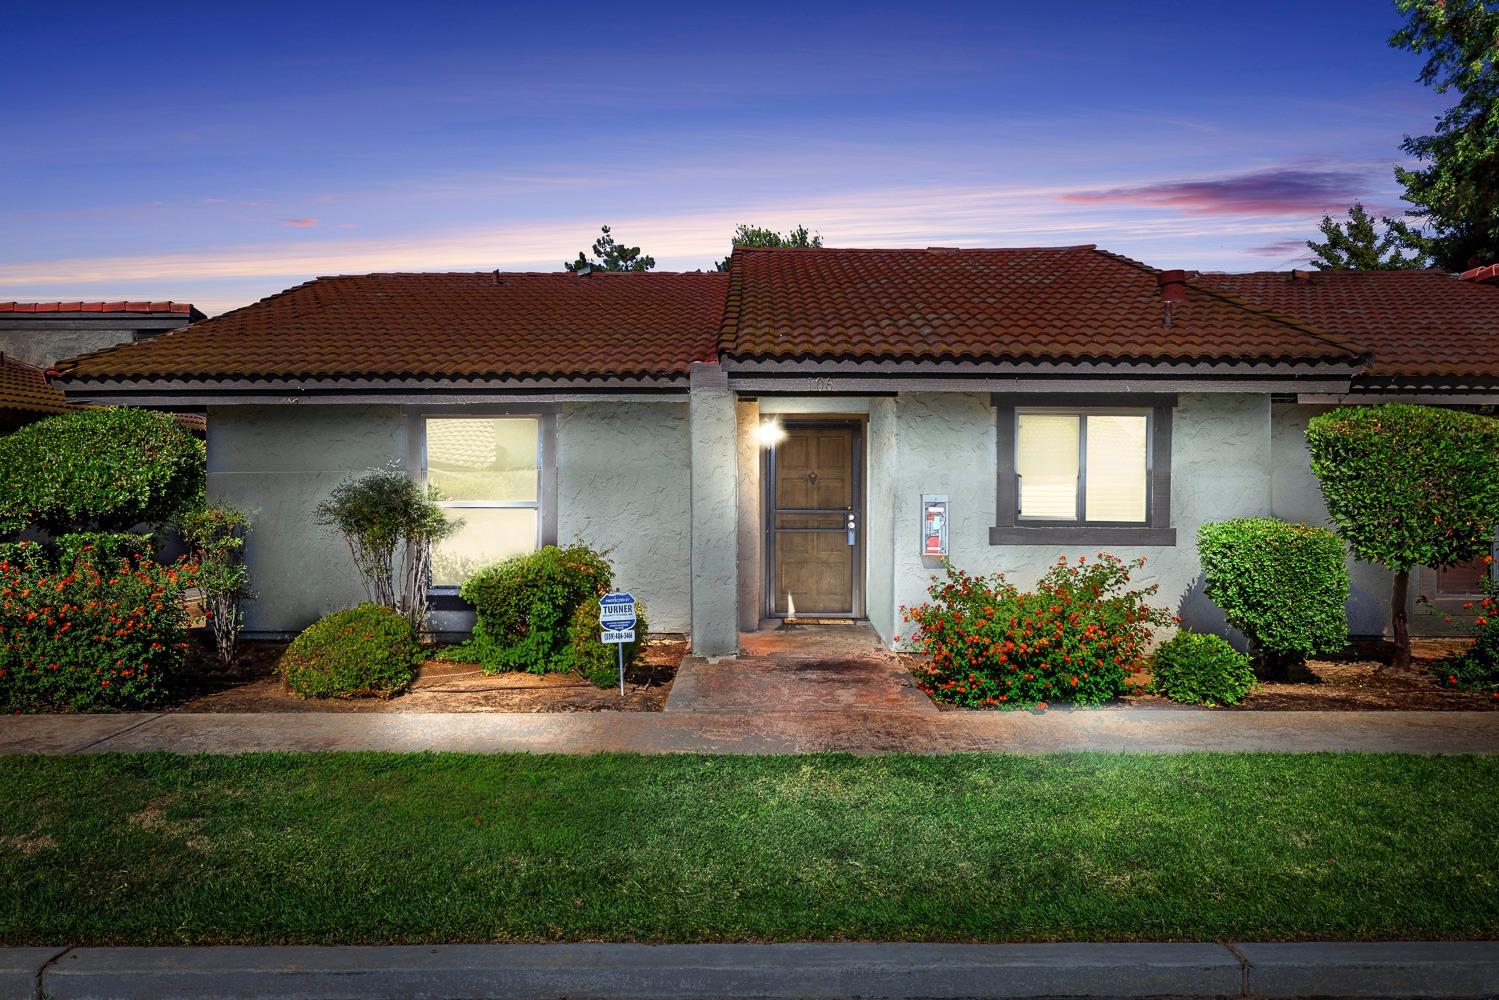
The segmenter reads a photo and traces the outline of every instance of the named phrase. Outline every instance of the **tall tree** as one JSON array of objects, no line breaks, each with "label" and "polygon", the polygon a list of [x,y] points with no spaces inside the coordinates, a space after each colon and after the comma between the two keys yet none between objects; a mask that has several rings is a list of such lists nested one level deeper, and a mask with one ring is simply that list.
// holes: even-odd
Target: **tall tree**
[{"label": "tall tree", "polygon": [[1428,257],[1419,249],[1413,247],[1415,236],[1404,221],[1381,218],[1383,233],[1361,203],[1356,202],[1349,210],[1346,222],[1339,223],[1329,215],[1324,215],[1320,228],[1326,242],[1307,240],[1307,246],[1316,255],[1310,263],[1319,270],[1388,270],[1425,267]]},{"label": "tall tree", "polygon": [[563,267],[569,272],[576,272],[584,268],[614,272],[639,272],[651,270],[657,264],[653,256],[641,254],[641,247],[626,247],[617,243],[608,225],[601,226],[601,236],[591,245],[594,259],[590,259],[586,252],[580,251],[575,261],[563,263]]},{"label": "tall tree", "polygon": [[1396,0],[1397,9],[1408,19],[1390,38],[1389,45],[1426,57],[1417,79],[1440,93],[1456,93],[1455,103],[1438,119],[1433,134],[1404,138],[1401,149],[1425,165],[1416,170],[1397,166],[1396,175],[1412,208],[1407,214],[1423,221],[1422,246],[1440,266],[1453,271],[1499,260],[1499,68],[1499,3],[1494,0]]},{"label": "tall tree", "polygon": [[[788,247],[814,248],[823,246],[822,235],[812,233],[803,225],[799,225],[785,234],[761,227],[740,224],[731,238],[731,250],[736,247],[769,247],[773,248]],[[729,259],[717,261],[716,268],[719,272],[728,269]]]}]

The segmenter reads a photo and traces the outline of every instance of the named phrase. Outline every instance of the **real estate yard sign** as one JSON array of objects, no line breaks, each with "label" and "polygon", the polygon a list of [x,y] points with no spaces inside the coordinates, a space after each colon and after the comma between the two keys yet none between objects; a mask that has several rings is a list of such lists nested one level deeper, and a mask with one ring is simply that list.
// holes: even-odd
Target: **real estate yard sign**
[{"label": "real estate yard sign", "polygon": [[623,644],[635,641],[634,629],[637,622],[634,597],[628,593],[611,593],[600,598],[600,611],[601,641],[606,644],[616,644],[619,664],[620,694],[624,695],[624,673]]}]

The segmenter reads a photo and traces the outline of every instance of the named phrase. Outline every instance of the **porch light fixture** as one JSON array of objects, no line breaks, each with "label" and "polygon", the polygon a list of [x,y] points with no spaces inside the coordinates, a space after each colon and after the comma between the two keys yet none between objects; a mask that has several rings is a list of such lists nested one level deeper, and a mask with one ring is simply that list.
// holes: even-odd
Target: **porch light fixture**
[{"label": "porch light fixture", "polygon": [[759,423],[756,430],[756,436],[761,447],[772,448],[785,439],[786,433],[780,422],[770,418]]}]

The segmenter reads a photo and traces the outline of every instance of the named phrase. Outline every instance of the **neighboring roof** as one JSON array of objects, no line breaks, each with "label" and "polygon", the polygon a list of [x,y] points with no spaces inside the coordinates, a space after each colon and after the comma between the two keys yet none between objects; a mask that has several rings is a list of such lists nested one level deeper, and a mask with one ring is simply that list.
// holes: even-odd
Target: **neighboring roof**
[{"label": "neighboring roof", "polygon": [[68,408],[62,392],[48,384],[42,370],[0,353],[0,410],[45,414],[65,412]]},{"label": "neighboring roof", "polygon": [[176,314],[189,316],[191,321],[200,321],[206,316],[190,303],[180,303],[171,301],[59,302],[13,302],[0,302],[0,314],[98,313],[153,314]]},{"label": "neighboring roof", "polygon": [[1374,354],[1367,376],[1377,379],[1444,377],[1460,380],[1499,379],[1499,287],[1433,270],[1369,271],[1303,271],[1232,274],[1202,273],[1192,279],[1198,287],[1209,287],[1361,344]]},{"label": "neighboring roof", "polygon": [[210,380],[352,378],[657,377],[686,375],[692,362],[713,360],[728,275],[720,273],[477,273],[386,273],[318,278],[248,306],[160,337],[80,356],[58,366],[64,380]]},{"label": "neighboring roof", "polygon": [[1165,325],[1160,272],[1145,265],[1089,246],[1017,249],[736,249],[730,265],[731,285],[719,347],[726,356],[743,359],[832,360],[1251,362],[1356,362],[1359,348],[1302,324],[1249,308],[1205,287],[1187,287],[1174,307],[1171,325]]}]

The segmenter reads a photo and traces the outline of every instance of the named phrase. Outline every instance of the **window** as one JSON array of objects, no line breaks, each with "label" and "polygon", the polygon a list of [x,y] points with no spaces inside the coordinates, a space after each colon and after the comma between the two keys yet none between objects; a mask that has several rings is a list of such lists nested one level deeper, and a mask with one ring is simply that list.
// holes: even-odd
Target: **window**
[{"label": "window", "polygon": [[1174,398],[1151,395],[1114,400],[1097,396],[1031,398],[1018,396],[996,396],[998,457],[997,524],[991,531],[991,544],[1107,544],[1174,545],[1174,530],[1170,526],[1170,484],[1171,420]]},{"label": "window", "polygon": [[1067,522],[1145,524],[1148,511],[1148,413],[1066,413],[1020,411],[1017,416],[1016,469],[1020,519]]},{"label": "window", "polygon": [[440,504],[462,527],[436,545],[433,554],[433,586],[457,587],[478,569],[513,555],[535,550],[542,541],[542,418],[533,416],[476,417],[436,416],[423,418],[424,466],[427,481],[444,495]]}]

